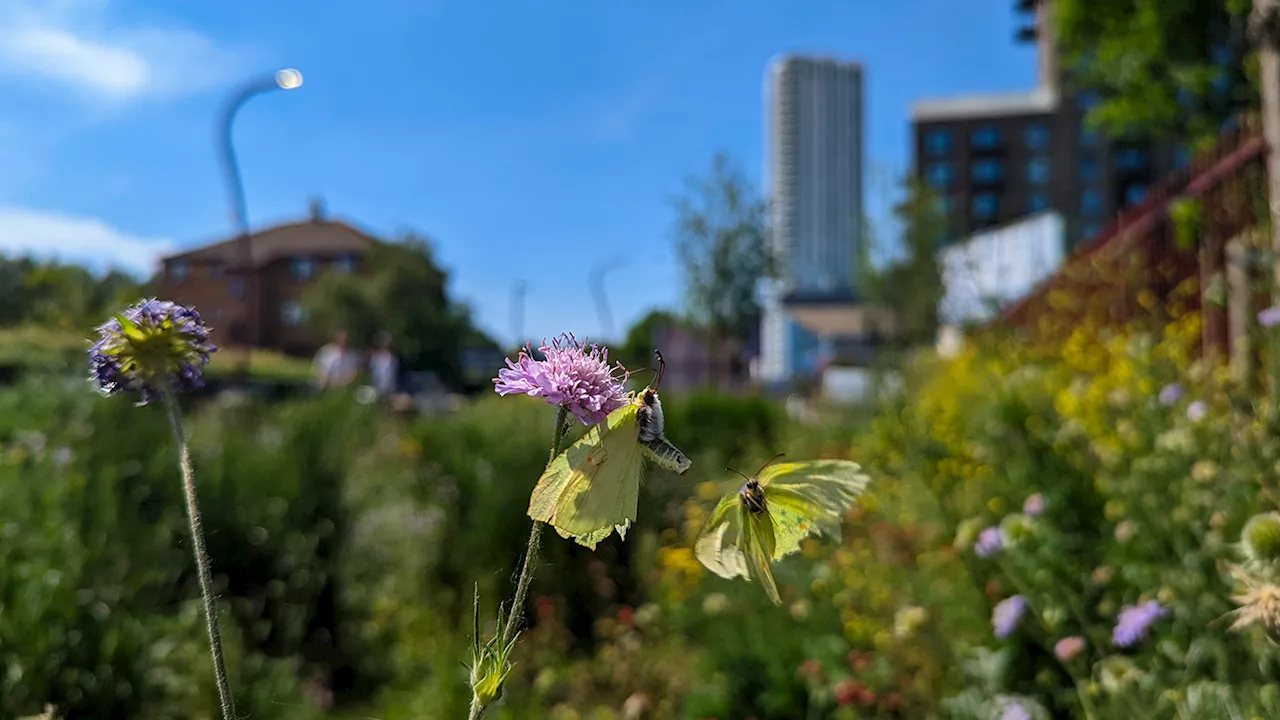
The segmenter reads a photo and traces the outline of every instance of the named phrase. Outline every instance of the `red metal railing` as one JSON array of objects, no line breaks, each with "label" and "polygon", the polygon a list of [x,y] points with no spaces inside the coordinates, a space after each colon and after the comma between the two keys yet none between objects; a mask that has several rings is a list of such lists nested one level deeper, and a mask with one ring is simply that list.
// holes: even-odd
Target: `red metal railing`
[{"label": "red metal railing", "polygon": [[[1045,314],[1068,315],[1081,310],[1086,301],[1095,310],[1100,308],[1107,316],[1104,322],[1121,323],[1132,319],[1138,311],[1138,292],[1152,292],[1157,303],[1165,303],[1174,289],[1192,277],[1206,278],[1225,268],[1225,243],[1257,223],[1258,215],[1248,207],[1265,191],[1265,145],[1252,118],[1245,118],[1241,130],[1224,134],[1212,151],[1198,155],[1186,169],[1169,174],[1140,204],[1124,211],[1095,236],[1069,255],[1057,272],[1016,303],[1006,308],[994,322],[1032,334]],[[1178,243],[1178,230],[1170,212],[1174,203],[1181,200],[1199,200],[1202,218],[1190,244]],[[1227,349],[1226,309],[1215,309],[1205,317],[1206,348],[1211,345]],[[1050,299],[1054,294],[1075,299],[1070,308],[1053,307]],[[1199,308],[1200,292],[1187,301]]]}]

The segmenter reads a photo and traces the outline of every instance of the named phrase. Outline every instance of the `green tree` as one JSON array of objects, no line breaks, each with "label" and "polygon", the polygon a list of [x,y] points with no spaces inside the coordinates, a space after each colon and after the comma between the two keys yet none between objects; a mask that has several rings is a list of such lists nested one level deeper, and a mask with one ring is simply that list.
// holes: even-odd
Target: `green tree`
[{"label": "green tree", "polygon": [[680,319],[670,311],[655,308],[646,314],[629,329],[623,342],[610,356],[610,360],[618,360],[627,368],[632,371],[652,365],[655,333],[662,327],[680,324]]},{"label": "green tree", "polygon": [[1053,0],[1054,22],[1062,60],[1076,89],[1098,91],[1100,100],[1087,119],[1112,137],[1166,138],[1181,141],[1202,142],[1214,139],[1224,121],[1257,104],[1257,85],[1249,78],[1256,66],[1245,30],[1252,4],[1250,0]]},{"label": "green tree", "polygon": [[401,241],[376,244],[366,259],[367,264],[361,273],[349,275],[328,273],[308,291],[303,301],[312,329],[328,334],[341,329],[347,331],[356,345],[369,347],[379,332],[389,333],[403,370],[434,372],[446,385],[459,389],[471,385],[463,364],[463,354],[465,349],[497,347],[494,343],[473,325],[468,307],[450,300],[447,290],[448,273],[435,263],[430,243],[412,234]]},{"label": "green tree", "polygon": [[30,323],[60,330],[83,330],[125,303],[134,301],[146,291],[146,286],[131,275],[115,270],[99,275],[79,265],[37,260],[30,257],[10,258],[0,257],[0,326]]},{"label": "green tree", "polygon": [[946,236],[947,224],[940,197],[929,187],[920,181],[910,180],[906,183],[907,196],[893,209],[901,231],[899,245],[902,256],[882,271],[867,273],[867,294],[869,299],[886,304],[897,313],[904,340],[917,343],[932,342],[938,327],[938,307],[943,295],[941,273],[936,254]]},{"label": "green tree", "polygon": [[718,152],[707,175],[686,180],[686,194],[676,202],[675,240],[678,257],[682,264],[688,312],[694,322],[710,331],[716,339],[744,340],[760,316],[758,289],[761,280],[772,275],[774,268],[768,242],[767,205],[727,155]]}]

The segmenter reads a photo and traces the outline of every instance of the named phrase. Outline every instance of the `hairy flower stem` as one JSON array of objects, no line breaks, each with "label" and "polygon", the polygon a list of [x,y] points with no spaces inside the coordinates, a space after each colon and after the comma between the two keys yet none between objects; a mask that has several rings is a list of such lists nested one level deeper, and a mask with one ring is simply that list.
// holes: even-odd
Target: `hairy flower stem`
[{"label": "hairy flower stem", "polygon": [[[533,521],[526,551],[509,617],[503,632],[502,641],[504,646],[510,643],[514,638],[520,623],[527,594],[530,585],[537,556],[539,550],[541,533],[544,522]],[[560,453],[562,440],[568,428],[568,410],[563,406],[558,406],[556,414],[555,427],[547,464],[548,468]]]},{"label": "hairy flower stem", "polygon": [[165,387],[162,394],[178,449],[188,519],[210,643],[210,651],[224,720],[237,720],[234,702],[226,669],[209,561],[205,545],[194,474],[181,414],[172,384]]},{"label": "hairy flower stem", "polygon": [[[499,647],[508,647],[516,637],[533,572],[540,544],[541,531],[544,523],[534,520],[531,530],[510,613],[504,628]],[[568,410],[563,406],[558,406],[556,414],[554,432],[547,464],[548,467],[560,453],[562,440],[568,429],[569,417]],[[484,715],[487,708],[479,705],[473,697],[468,716],[469,720],[480,720]],[[475,610],[478,619],[478,595]],[[478,620],[475,631],[478,640]]]}]

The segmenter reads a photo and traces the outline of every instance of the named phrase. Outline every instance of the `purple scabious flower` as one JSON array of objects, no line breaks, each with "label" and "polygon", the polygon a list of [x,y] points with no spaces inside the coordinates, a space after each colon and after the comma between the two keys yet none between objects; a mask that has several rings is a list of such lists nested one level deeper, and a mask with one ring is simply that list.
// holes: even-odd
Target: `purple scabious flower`
[{"label": "purple scabious flower", "polygon": [[[531,343],[519,353],[516,360],[506,359],[507,367],[500,370],[494,381],[498,395],[523,394],[544,398],[549,404],[564,407],[587,426],[604,421],[610,412],[624,405],[627,401],[624,384],[629,375],[620,364],[612,367],[608,364],[608,349],[578,341],[572,334],[563,334],[547,345],[545,340],[539,350],[545,359],[535,360]],[[615,374],[622,370],[621,378]]]},{"label": "purple scabious flower", "polygon": [[974,547],[975,554],[981,558],[988,558],[1000,551],[1003,547],[1004,543],[998,527],[993,526],[985,529],[979,533],[977,541]]},{"label": "purple scabious flower", "polygon": [[1005,639],[1015,631],[1027,609],[1027,601],[1024,595],[1014,595],[998,603],[993,610],[992,621],[995,636],[999,639]]},{"label": "purple scabious flower", "polygon": [[1026,516],[1034,518],[1042,514],[1046,508],[1047,503],[1042,493],[1036,493],[1026,498],[1023,507],[1023,512]]},{"label": "purple scabious flower", "polygon": [[103,394],[132,393],[137,395],[139,406],[158,400],[168,386],[179,393],[202,388],[203,370],[215,348],[197,310],[154,298],[140,301],[97,328],[98,339],[89,350],[90,379]]},{"label": "purple scabious flower", "polygon": [[1264,328],[1271,328],[1280,325],[1280,306],[1272,306],[1260,311],[1257,315],[1258,324]]},{"label": "purple scabious flower", "polygon": [[1184,394],[1184,389],[1181,384],[1176,382],[1168,384],[1161,389],[1158,398],[1160,403],[1166,406],[1170,406],[1176,403]]},{"label": "purple scabious flower", "polygon": [[1129,647],[1144,639],[1154,622],[1167,614],[1167,610],[1156,601],[1152,600],[1133,606],[1126,606],[1120,611],[1113,633],[1113,641],[1118,647],[1125,648]]},{"label": "purple scabious flower", "polygon": [[1020,703],[1016,701],[1012,701],[1005,704],[1002,709],[1000,720],[1033,720],[1031,713]]}]

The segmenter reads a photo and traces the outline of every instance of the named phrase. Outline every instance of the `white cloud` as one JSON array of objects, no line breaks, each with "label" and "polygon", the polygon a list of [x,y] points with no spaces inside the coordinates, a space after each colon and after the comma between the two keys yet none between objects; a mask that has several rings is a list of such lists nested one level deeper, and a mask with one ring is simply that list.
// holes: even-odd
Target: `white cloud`
[{"label": "white cloud", "polygon": [[14,206],[0,205],[0,255],[16,256],[29,255],[40,258],[80,263],[95,269],[121,268],[144,277],[154,272],[159,258],[176,247],[168,238],[147,238],[129,234],[94,218],[73,216]]},{"label": "white cloud", "polygon": [[34,78],[69,86],[103,99],[122,101],[149,95],[171,95],[202,90],[222,82],[235,68],[235,54],[217,47],[211,40],[189,29],[162,25],[125,24],[114,22],[108,0],[3,0],[0,4],[0,71],[10,76]]}]

